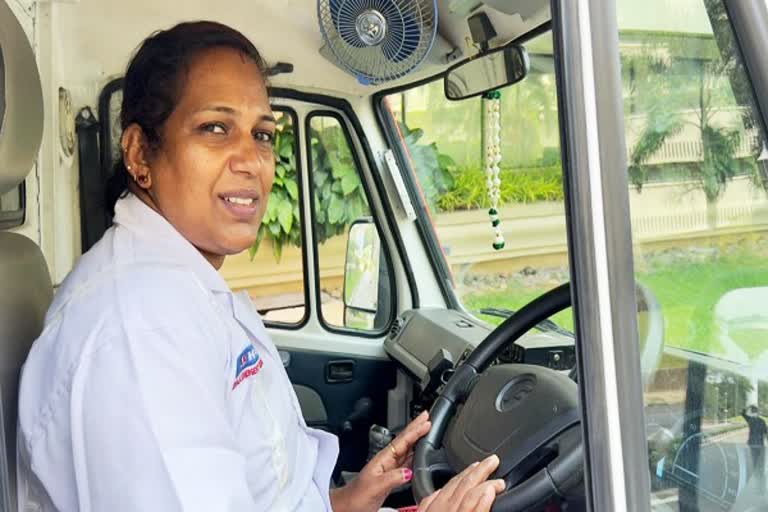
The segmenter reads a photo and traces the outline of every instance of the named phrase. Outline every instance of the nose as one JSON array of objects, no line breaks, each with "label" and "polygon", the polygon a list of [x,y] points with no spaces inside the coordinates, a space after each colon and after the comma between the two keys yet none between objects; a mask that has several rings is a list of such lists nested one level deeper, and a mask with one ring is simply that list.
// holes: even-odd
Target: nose
[{"label": "nose", "polygon": [[233,172],[253,176],[257,176],[266,168],[274,163],[274,157],[271,150],[267,150],[263,147],[249,134],[243,134],[238,140],[230,159],[230,167]]}]

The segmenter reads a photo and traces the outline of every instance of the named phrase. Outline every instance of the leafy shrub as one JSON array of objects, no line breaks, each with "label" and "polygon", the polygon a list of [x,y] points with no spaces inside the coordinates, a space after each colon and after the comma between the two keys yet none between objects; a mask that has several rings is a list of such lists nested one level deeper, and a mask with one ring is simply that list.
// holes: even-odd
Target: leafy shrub
[{"label": "leafy shrub", "polygon": [[354,159],[341,126],[335,124],[320,131],[310,129],[310,136],[312,155],[312,178],[314,190],[315,233],[319,243],[323,243],[330,238],[344,233],[348,225],[359,218],[369,214],[369,207]]},{"label": "leafy shrub", "polygon": [[276,164],[276,169],[274,183],[269,198],[266,211],[259,229],[256,241],[250,249],[251,258],[255,257],[257,253],[264,236],[268,234],[272,241],[273,252],[276,260],[280,260],[284,244],[288,244],[301,247],[301,236],[298,179],[296,161],[296,143],[291,116],[283,116],[278,121],[275,136],[275,145],[274,149]]},{"label": "leafy shrub", "polygon": [[539,161],[539,167],[547,167],[560,166],[561,164],[560,147],[546,147],[542,149],[542,155]]},{"label": "leafy shrub", "polygon": [[454,175],[457,171],[457,167],[453,159],[449,156],[440,152],[435,142],[428,144],[418,144],[425,131],[419,128],[411,130],[404,123],[399,123],[401,133],[408,149],[418,180],[430,209],[435,210],[439,197],[454,188]]},{"label": "leafy shrub", "polygon": [[[336,124],[319,130],[309,130],[312,164],[312,178],[314,189],[314,208],[318,243],[323,243],[329,238],[343,233],[351,222],[367,214],[368,205],[352,155],[341,127]],[[275,260],[280,260],[284,246],[289,245],[301,248],[301,232],[298,178],[296,162],[296,143],[293,126],[288,116],[283,116],[278,123],[275,140],[276,175],[266,211],[255,242],[249,251],[252,258],[256,255],[265,235],[271,239]]]},{"label": "leafy shrub", "polygon": [[[563,201],[563,191],[562,170],[558,165],[549,167],[510,169],[502,169],[500,174],[501,182],[501,204],[514,203],[529,203],[539,201]],[[487,192],[485,172],[478,168],[462,168],[454,176],[454,185],[452,189],[442,195],[437,202],[438,210],[445,212],[483,208],[488,208],[490,205]]]}]

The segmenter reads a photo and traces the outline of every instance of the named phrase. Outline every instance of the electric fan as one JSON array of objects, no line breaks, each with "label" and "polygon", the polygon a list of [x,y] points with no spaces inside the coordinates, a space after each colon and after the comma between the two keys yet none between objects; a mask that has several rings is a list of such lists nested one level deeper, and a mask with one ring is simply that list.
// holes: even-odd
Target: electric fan
[{"label": "electric fan", "polygon": [[318,17],[322,35],[336,62],[344,69],[352,74],[364,85],[373,85],[400,78],[410,72],[420,64],[429,52],[436,36],[437,24],[437,0],[318,0]]}]

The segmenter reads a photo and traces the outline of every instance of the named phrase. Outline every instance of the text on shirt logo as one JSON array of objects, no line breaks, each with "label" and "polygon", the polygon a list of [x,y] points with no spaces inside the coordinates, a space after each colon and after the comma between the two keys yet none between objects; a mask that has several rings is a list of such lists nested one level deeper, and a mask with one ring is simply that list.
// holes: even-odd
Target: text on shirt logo
[{"label": "text on shirt logo", "polygon": [[264,363],[256,351],[254,347],[249,345],[248,347],[243,350],[237,358],[236,365],[236,371],[235,380],[232,387],[233,390],[246,379],[259,373],[262,368]]}]

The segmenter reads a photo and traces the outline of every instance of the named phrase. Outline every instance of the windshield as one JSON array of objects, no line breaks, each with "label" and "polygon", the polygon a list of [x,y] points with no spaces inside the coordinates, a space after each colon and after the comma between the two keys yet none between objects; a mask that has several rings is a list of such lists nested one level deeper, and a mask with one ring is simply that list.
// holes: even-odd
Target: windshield
[{"label": "windshield", "polygon": [[[477,97],[456,101],[446,100],[442,79],[384,97],[384,109],[396,123],[428,212],[432,229],[450,269],[452,290],[461,305],[470,312],[493,324],[499,324],[507,314],[569,279],[562,168],[560,158],[557,100],[552,52],[551,32],[547,32],[525,43],[531,63],[529,75],[520,83],[499,89],[495,98]],[[493,151],[497,136],[500,155],[497,185],[487,153]],[[571,312],[567,310],[552,318],[556,323],[570,330],[573,324]],[[491,191],[496,187],[500,193],[495,206]],[[498,121],[492,114],[493,104],[498,106]],[[496,227],[505,245],[500,247]],[[493,205],[498,213],[488,214]],[[492,187],[488,187],[489,167]]]},{"label": "windshield", "polygon": [[[744,69],[725,5],[717,0],[650,0],[645,3],[618,1],[619,44],[627,153],[627,174],[634,255],[643,398],[649,456],[638,463],[646,465],[651,476],[651,508],[655,511],[768,510],[766,454],[768,401],[768,154],[754,105],[753,88]],[[547,33],[527,42],[532,71],[523,81],[484,98],[446,101],[440,80],[385,97],[384,106],[396,122],[427,209],[431,230],[450,270],[453,293],[464,308],[490,322],[499,323],[504,315],[569,279],[562,165],[560,159],[556,82],[553,75],[551,34]],[[497,219],[505,247],[500,248],[489,212],[498,186]],[[498,180],[487,159],[496,153],[489,140],[501,149]],[[554,318],[560,326],[573,329],[570,310]],[[498,126],[488,119],[489,103],[498,103]]]}]

